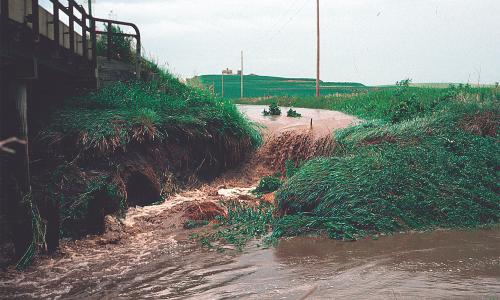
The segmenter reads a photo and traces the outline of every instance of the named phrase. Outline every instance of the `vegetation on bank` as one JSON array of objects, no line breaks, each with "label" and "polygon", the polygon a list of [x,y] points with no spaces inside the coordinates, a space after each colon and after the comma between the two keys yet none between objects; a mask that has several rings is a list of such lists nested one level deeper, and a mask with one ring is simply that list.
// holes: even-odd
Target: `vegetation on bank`
[{"label": "vegetation on bank", "polygon": [[269,106],[268,110],[264,109],[263,111],[263,115],[266,116],[277,116],[281,115],[281,108],[275,103],[271,103]]},{"label": "vegetation on bank", "polygon": [[[244,75],[244,96],[252,98],[259,97],[282,96],[288,96],[305,97],[315,94],[316,83],[315,79],[305,78],[289,78],[254,75]],[[320,87],[322,94],[349,94],[361,92],[370,89],[361,83],[347,82],[321,82]],[[199,85],[211,90],[218,95],[222,94],[222,75],[202,75],[193,78],[188,81],[192,84]],[[240,98],[240,75],[224,75],[224,97],[230,99],[236,99]]]},{"label": "vegetation on bank", "polygon": [[233,103],[215,96],[204,90],[187,86],[149,61],[145,68],[154,74],[152,81],[119,82],[68,100],[65,105],[54,113],[45,131],[40,134],[39,147],[45,147],[52,165],[38,171],[40,190],[46,190],[48,195],[38,197],[51,199],[49,204],[40,202],[43,211],[50,211],[53,206],[58,207],[62,235],[77,237],[89,233],[98,233],[103,230],[105,214],[122,213],[131,205],[145,205],[154,203],[176,190],[177,186],[193,181],[197,178],[214,176],[225,169],[240,162],[244,156],[261,143],[260,133],[237,109]]},{"label": "vegetation on bank", "polygon": [[465,228],[500,222],[500,175],[498,171],[500,164],[500,145],[497,137],[500,124],[500,109],[497,92],[491,89],[473,89],[469,87],[451,87],[445,90],[411,88],[403,84],[397,88],[379,91],[337,102],[332,105],[333,109],[341,110],[369,120],[359,125],[339,131],[335,135],[336,149],[332,156],[313,159],[308,162],[282,186],[276,195],[278,210],[282,216],[274,226],[274,236],[285,236],[317,232],[324,232],[334,239],[356,239],[367,235],[413,229],[420,230],[439,227],[452,228]]},{"label": "vegetation on bank", "polygon": [[268,203],[263,203],[257,206],[248,205],[237,202],[224,203],[228,212],[227,217],[216,217],[218,222],[212,226],[214,230],[199,234],[193,234],[191,237],[198,240],[205,247],[218,249],[216,250],[223,253],[225,249],[223,246],[229,244],[235,246],[237,250],[241,250],[250,240],[257,238],[263,238],[267,237],[275,221],[274,213],[274,207]]},{"label": "vegetation on bank", "polygon": [[56,113],[53,120],[44,136],[49,138],[54,136],[71,137],[78,138],[74,141],[80,149],[88,151],[94,150],[102,154],[109,154],[119,149],[123,149],[132,142],[139,142],[152,141],[161,142],[173,136],[185,133],[207,135],[211,133],[216,133],[222,137],[227,134],[238,138],[248,136],[253,146],[257,146],[260,142],[260,134],[238,111],[236,107],[230,102],[216,97],[203,90],[186,86],[171,75],[160,70],[156,79],[149,82],[118,82],[82,96],[70,99],[64,108]]},{"label": "vegetation on bank", "polygon": [[[353,114],[366,120],[362,124],[334,132],[335,145],[331,154],[311,159],[303,164],[287,164],[295,166],[276,194],[276,218],[268,221],[267,226],[272,229],[271,238],[309,234],[325,234],[334,239],[352,240],[378,234],[409,230],[426,230],[436,228],[470,228],[500,223],[500,144],[498,138],[500,123],[499,89],[452,86],[446,89],[415,88],[405,83],[396,87],[379,90],[353,97],[328,99],[328,108]],[[325,103],[325,98],[310,101],[309,107]],[[297,106],[303,99],[293,98],[291,103],[281,104]]]}]

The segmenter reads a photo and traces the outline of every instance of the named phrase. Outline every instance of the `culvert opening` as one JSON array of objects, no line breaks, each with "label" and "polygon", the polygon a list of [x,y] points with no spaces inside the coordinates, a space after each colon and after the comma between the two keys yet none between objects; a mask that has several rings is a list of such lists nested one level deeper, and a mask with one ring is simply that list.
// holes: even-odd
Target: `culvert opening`
[{"label": "culvert opening", "polygon": [[150,205],[160,200],[161,196],[159,188],[150,178],[141,173],[133,173],[128,179],[126,184],[127,196],[127,201],[129,206],[143,206]]}]

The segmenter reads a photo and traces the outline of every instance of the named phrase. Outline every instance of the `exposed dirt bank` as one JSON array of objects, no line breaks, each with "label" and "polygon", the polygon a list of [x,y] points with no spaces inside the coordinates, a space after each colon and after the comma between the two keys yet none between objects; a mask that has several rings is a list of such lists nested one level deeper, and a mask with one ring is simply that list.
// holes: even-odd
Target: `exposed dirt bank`
[{"label": "exposed dirt bank", "polygon": [[[157,173],[151,166],[161,166],[161,158],[153,155],[145,156],[155,160],[149,161],[137,155],[121,163],[124,180],[117,180],[123,184],[122,190],[129,196],[137,198],[136,202],[129,201],[129,207],[124,218],[119,218],[107,215],[101,225],[105,232],[101,235],[90,235],[78,240],[63,239],[60,244],[60,251],[54,255],[41,257],[25,272],[18,272],[11,269],[0,276],[5,284],[0,286],[3,291],[8,285],[20,287],[36,282],[43,286],[64,285],[71,289],[78,278],[96,270],[105,270],[106,276],[120,276],[140,266],[144,266],[157,257],[166,253],[175,252],[177,248],[190,247],[196,243],[188,237],[198,229],[184,230],[184,223],[193,218],[193,213],[208,221],[212,220],[215,215],[224,213],[219,203],[225,201],[242,201],[253,203],[260,201],[250,194],[262,176],[273,174],[288,159],[302,159],[301,154],[309,147],[307,143],[322,139],[313,137],[318,136],[329,126],[346,126],[355,119],[341,114],[340,121],[334,119],[337,115],[327,111],[317,111],[318,120],[312,131],[304,126],[296,126],[298,120],[284,117],[261,120],[261,108],[250,110],[247,106],[246,113],[249,118],[264,125],[267,139],[263,147],[239,165],[213,180],[208,184],[195,184],[189,189],[165,198],[157,205],[143,206],[142,200],[148,191],[154,191],[156,196],[160,195],[161,191]],[[279,142],[294,136],[300,137],[297,144]],[[81,173],[75,173],[73,179],[82,178]],[[15,291],[11,289],[11,294],[16,295]],[[280,154],[278,161],[276,154]],[[297,152],[294,147],[299,147]]]}]

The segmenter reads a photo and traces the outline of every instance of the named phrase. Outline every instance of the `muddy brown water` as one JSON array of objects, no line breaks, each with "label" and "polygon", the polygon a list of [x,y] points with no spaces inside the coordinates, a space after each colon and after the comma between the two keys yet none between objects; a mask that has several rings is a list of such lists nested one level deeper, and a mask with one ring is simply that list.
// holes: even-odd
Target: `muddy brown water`
[{"label": "muddy brown water", "polygon": [[135,299],[139,298],[192,299],[298,299],[309,293],[311,299],[492,299],[500,296],[500,261],[499,254],[500,230],[475,230],[471,231],[439,231],[424,233],[407,233],[381,237],[377,240],[364,240],[353,242],[334,241],[322,238],[302,237],[281,240],[277,246],[265,249],[253,243],[242,252],[230,251],[219,253],[200,248],[191,244],[168,244],[150,249],[150,253],[138,260],[131,258],[139,253],[129,253],[130,260],[123,261],[124,257],[113,255],[112,250],[96,262],[86,263],[85,259],[63,268],[59,266],[26,273],[2,282],[0,289],[2,297],[7,298],[102,298]]},{"label": "muddy brown water", "polygon": [[[90,237],[86,240],[62,243],[62,254],[55,257],[43,258],[23,273],[11,270],[0,273],[0,299],[48,298],[53,299],[137,299],[141,298],[162,299],[301,299],[306,295],[311,299],[500,299],[500,228],[488,230],[415,232],[382,236],[376,240],[367,239],[354,242],[345,242],[316,237],[299,237],[281,240],[275,247],[264,248],[256,240],[239,252],[229,248],[223,253],[203,248],[187,238],[191,231],[171,229],[174,223],[171,210],[174,205],[195,199],[209,199],[206,192],[195,190],[169,199],[161,205],[130,209],[123,223],[128,237],[115,243],[99,244],[99,237]],[[306,117],[292,120],[283,117],[260,120],[263,107],[239,106],[254,121],[273,124],[269,129],[273,131],[308,127],[307,117],[313,116],[326,130],[348,126],[354,119],[343,114],[318,110],[297,110]]]},{"label": "muddy brown water", "polygon": [[281,107],[282,115],[280,116],[263,116],[262,112],[264,109],[268,109],[268,106],[260,105],[237,105],[238,109],[251,120],[265,126],[270,133],[277,133],[289,130],[302,130],[310,128],[312,118],[312,127],[316,135],[322,135],[327,134],[336,129],[348,127],[350,125],[354,124],[359,121],[352,116],[336,111],[332,111],[320,109],[292,108],[303,116],[296,118],[287,117],[286,114],[289,108],[290,107]]}]

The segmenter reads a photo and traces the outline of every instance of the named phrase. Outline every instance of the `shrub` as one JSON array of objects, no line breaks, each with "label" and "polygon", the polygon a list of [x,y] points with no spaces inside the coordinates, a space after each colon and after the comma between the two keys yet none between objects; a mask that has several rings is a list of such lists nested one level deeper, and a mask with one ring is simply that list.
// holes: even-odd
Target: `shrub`
[{"label": "shrub", "polygon": [[301,114],[296,112],[296,111],[291,108],[287,111],[287,117],[301,117]]},{"label": "shrub", "polygon": [[264,116],[268,116],[272,115],[273,116],[277,116],[281,115],[281,110],[279,106],[275,103],[273,103],[269,105],[269,111],[268,111],[264,109],[263,114]]}]

